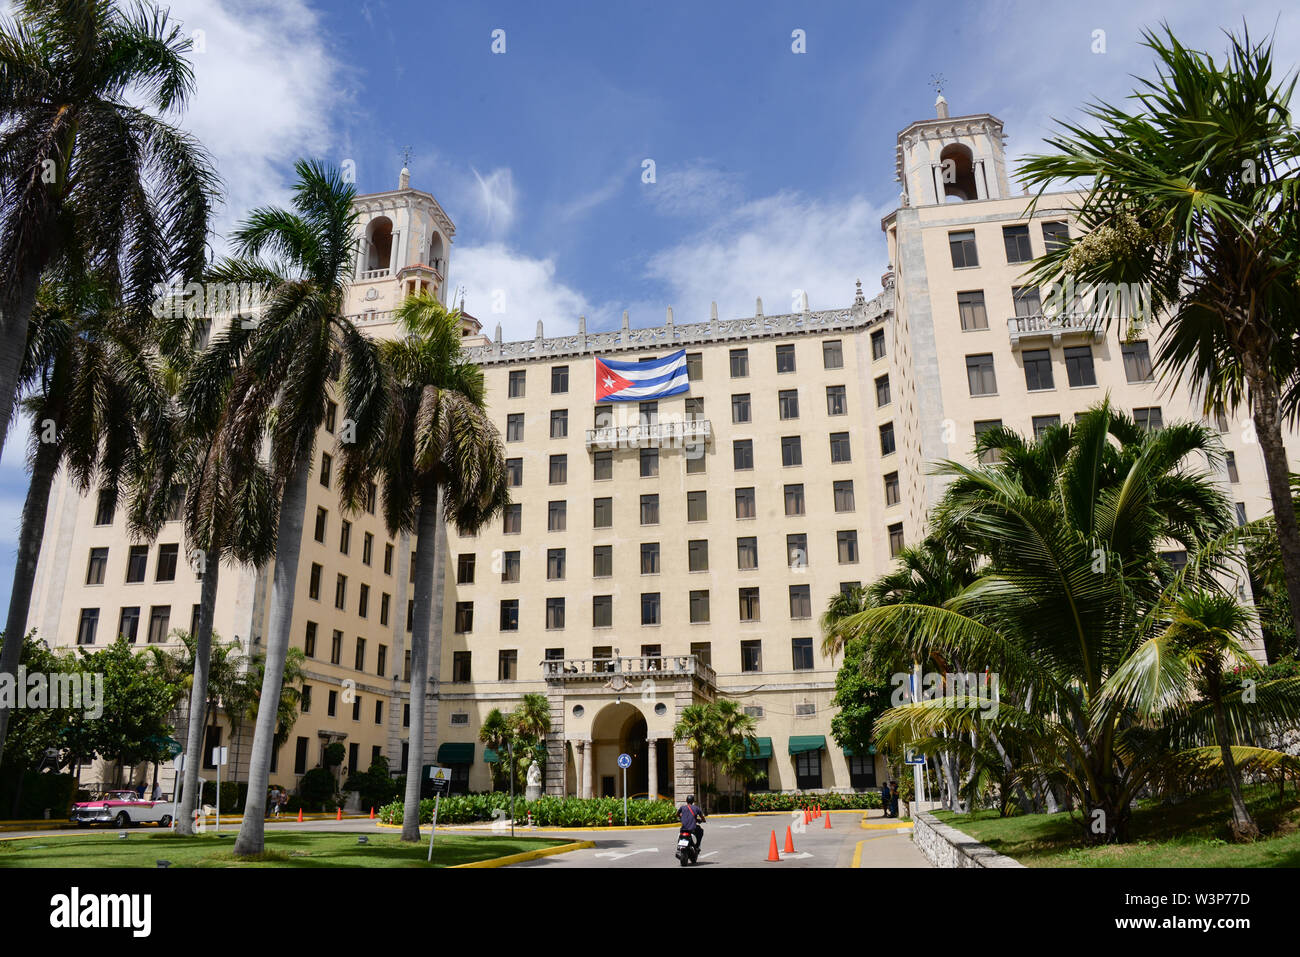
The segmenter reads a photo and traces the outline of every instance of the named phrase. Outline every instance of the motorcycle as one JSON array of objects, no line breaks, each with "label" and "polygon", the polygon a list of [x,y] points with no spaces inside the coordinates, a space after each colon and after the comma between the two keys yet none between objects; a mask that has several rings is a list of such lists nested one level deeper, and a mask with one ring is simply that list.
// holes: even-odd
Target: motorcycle
[{"label": "motorcycle", "polygon": [[699,852],[694,840],[692,830],[680,829],[678,838],[676,856],[683,866],[695,863]]}]

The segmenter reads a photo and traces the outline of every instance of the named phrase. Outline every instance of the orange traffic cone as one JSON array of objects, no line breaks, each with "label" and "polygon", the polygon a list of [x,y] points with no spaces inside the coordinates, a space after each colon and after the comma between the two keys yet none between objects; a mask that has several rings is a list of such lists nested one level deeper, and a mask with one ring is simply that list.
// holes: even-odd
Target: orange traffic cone
[{"label": "orange traffic cone", "polygon": [[341,821],[342,819],[342,811],[340,806],[337,810],[336,820]]},{"label": "orange traffic cone", "polygon": [[831,829],[831,819],[829,814],[825,815],[825,820],[824,829]]},{"label": "orange traffic cone", "polygon": [[374,809],[372,805],[369,816],[371,820],[373,820],[375,815]]},{"label": "orange traffic cone", "polygon": [[795,850],[794,848],[790,826],[787,826],[787,830],[785,842],[784,851],[787,854],[792,854]]},{"label": "orange traffic cone", "polygon": [[809,824],[811,819],[810,812],[806,807],[804,810],[804,823],[805,825]]},{"label": "orange traffic cone", "polygon": [[297,818],[297,823],[303,823],[303,812],[301,807],[300,807]]},{"label": "orange traffic cone", "polygon": [[771,862],[777,862],[780,860],[776,836],[773,829],[771,835],[769,851],[766,861]]}]

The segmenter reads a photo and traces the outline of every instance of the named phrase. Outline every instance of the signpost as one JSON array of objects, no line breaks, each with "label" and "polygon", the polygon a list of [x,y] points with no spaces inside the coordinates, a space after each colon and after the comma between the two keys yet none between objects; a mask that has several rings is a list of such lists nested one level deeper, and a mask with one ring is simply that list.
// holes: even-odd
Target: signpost
[{"label": "signpost", "polygon": [[181,776],[184,769],[185,759],[184,753],[179,753],[173,759],[175,774],[175,779],[173,789],[173,811],[171,823],[171,829],[174,830],[176,825],[176,817],[178,808],[177,804],[182,780]]},{"label": "signpost", "polygon": [[630,766],[631,762],[631,756],[626,753],[621,753],[618,758],[617,762],[623,773],[623,793],[624,825],[628,826],[627,787],[627,770]]},{"label": "signpost", "polygon": [[[914,781],[914,803],[918,812],[924,789],[922,768],[925,763],[924,756],[920,756],[919,764],[915,760],[906,762],[913,765]],[[914,659],[911,693],[912,701],[916,702],[921,700],[922,675],[920,662]]]},{"label": "signpost", "polygon": [[216,766],[217,775],[216,780],[216,807],[215,830],[219,832],[220,826],[220,773],[221,766],[228,763],[228,748],[223,746],[214,748],[212,754],[212,758],[213,762]]},{"label": "signpost", "polygon": [[433,845],[437,822],[441,796],[449,793],[451,780],[451,769],[437,766],[429,766],[429,775],[435,795],[435,804],[427,860],[431,863]]}]

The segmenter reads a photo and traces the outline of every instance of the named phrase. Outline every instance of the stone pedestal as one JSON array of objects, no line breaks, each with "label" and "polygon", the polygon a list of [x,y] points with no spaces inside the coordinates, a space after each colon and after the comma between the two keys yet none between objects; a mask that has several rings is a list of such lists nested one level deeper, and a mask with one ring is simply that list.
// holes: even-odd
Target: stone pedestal
[{"label": "stone pedestal", "polygon": [[532,802],[538,800],[542,796],[543,790],[542,785],[527,785],[525,792],[525,797],[527,801]]}]

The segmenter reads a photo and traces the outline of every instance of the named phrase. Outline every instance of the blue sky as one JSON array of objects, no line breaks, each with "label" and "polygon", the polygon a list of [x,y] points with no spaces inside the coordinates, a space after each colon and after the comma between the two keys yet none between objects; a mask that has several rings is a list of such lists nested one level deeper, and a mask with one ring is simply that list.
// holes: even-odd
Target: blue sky
[{"label": "blue sky", "polygon": [[[887,260],[878,221],[898,203],[893,160],[896,133],[913,120],[933,116],[932,73],[942,73],[953,114],[991,112],[1005,121],[1011,159],[1035,151],[1057,117],[1073,117],[1088,98],[1119,99],[1133,90],[1131,74],[1150,75],[1151,54],[1139,45],[1141,29],[1167,19],[1184,42],[1221,53],[1223,28],[1246,22],[1260,35],[1276,29],[1279,60],[1286,69],[1300,62],[1300,10],[1271,2],[911,3],[402,3],[395,0],[176,0],[170,10],[196,38],[197,97],[181,121],[211,149],[228,191],[216,228],[223,234],[253,205],[285,202],[296,157],[354,163],[359,192],[395,188],[402,147],[411,146],[412,185],[433,192],[458,227],[450,258],[450,283],[466,287],[467,307],[490,330],[499,321],[507,339],[531,337],[540,318],[550,335],[573,329],[581,313],[591,328],[615,327],[626,309],[634,326],[659,324],[668,305],[680,322],[704,319],[713,300],[722,316],[752,315],[756,296],[769,314],[788,311],[802,289],[815,310],[849,303],[855,278],[873,295]],[[26,485],[18,432],[0,457],[0,605],[7,605],[17,530]],[[804,31],[806,53],[792,51],[794,30]],[[645,160],[655,163],[655,183],[642,182]],[[495,30],[504,31],[505,52],[492,52]]]}]

